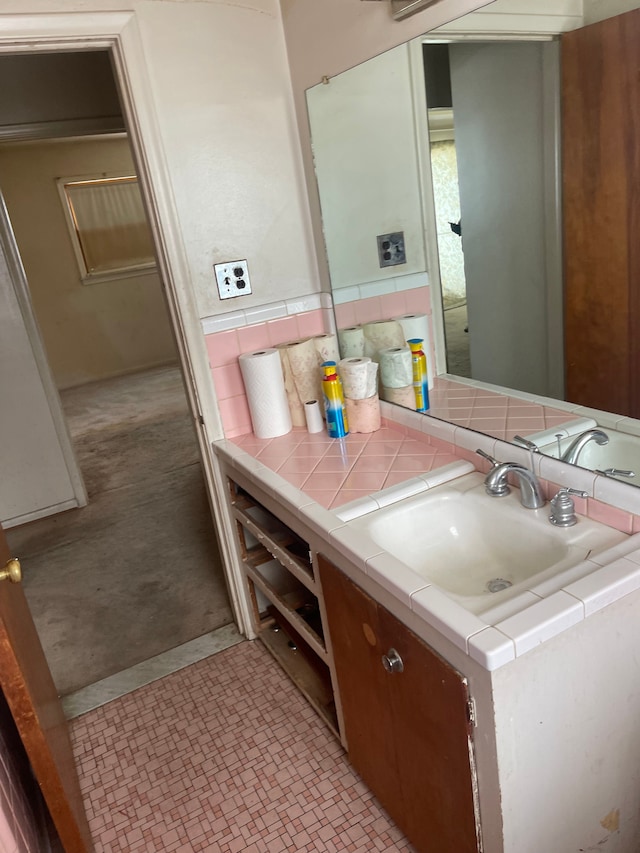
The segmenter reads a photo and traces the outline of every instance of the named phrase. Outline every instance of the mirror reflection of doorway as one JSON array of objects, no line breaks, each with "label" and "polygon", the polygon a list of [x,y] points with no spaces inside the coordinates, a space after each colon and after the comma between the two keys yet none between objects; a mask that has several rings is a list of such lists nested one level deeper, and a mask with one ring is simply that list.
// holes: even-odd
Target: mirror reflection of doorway
[{"label": "mirror reflection of doorway", "polygon": [[435,214],[447,365],[447,372],[459,376],[471,378],[471,370],[466,284],[463,254],[462,230],[453,111],[445,108],[428,110],[429,121],[430,153]]},{"label": "mirror reflection of doorway", "polygon": [[61,177],[136,173],[107,51],[0,57],[13,94],[0,114],[0,184],[29,287],[29,296],[88,495],[88,505],[12,526],[6,533],[11,546],[23,562],[25,592],[59,693],[63,696],[214,630],[233,621],[188,402],[162,285],[156,269],[135,270],[88,281],[78,266],[56,182]]}]

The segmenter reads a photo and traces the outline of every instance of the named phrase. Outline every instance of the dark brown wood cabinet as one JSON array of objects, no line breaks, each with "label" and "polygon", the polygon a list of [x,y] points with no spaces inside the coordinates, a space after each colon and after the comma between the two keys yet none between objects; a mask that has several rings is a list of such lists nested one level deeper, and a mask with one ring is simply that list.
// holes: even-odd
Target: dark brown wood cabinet
[{"label": "dark brown wood cabinet", "polygon": [[470,703],[466,679],[323,556],[318,561],[344,721],[344,733],[351,762],[418,851],[444,853],[476,853],[480,849],[475,794]]}]

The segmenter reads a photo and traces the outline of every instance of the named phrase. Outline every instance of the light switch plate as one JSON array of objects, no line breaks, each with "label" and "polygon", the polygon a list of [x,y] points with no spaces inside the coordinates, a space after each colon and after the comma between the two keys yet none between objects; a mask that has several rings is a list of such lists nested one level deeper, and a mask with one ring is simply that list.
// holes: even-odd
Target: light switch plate
[{"label": "light switch plate", "polygon": [[214,268],[220,300],[251,294],[251,285],[249,276],[247,259],[214,264]]}]

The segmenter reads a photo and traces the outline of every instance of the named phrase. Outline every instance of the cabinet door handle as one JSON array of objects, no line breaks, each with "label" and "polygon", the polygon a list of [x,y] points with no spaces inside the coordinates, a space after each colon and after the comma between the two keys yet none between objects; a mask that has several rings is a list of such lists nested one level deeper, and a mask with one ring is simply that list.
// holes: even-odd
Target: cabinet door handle
[{"label": "cabinet door handle", "polygon": [[382,663],[385,671],[391,674],[404,672],[404,665],[402,659],[398,653],[394,648],[390,648],[388,654],[382,656]]}]

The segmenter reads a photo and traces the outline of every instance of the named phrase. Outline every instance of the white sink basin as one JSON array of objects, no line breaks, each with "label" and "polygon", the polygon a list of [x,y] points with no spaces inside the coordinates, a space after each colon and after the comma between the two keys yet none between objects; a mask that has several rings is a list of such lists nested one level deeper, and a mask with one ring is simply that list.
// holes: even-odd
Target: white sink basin
[{"label": "white sink basin", "polygon": [[537,510],[526,509],[520,505],[519,490],[513,489],[510,495],[500,498],[486,495],[483,474],[473,473],[348,522],[349,526],[367,533],[377,544],[423,578],[462,603],[473,612],[478,612],[530,585],[532,577],[539,580],[575,565],[624,539],[626,535],[582,516],[572,528],[556,528],[548,521],[549,505]]},{"label": "white sink basin", "polygon": [[[607,428],[602,428],[609,438],[608,445],[599,445],[593,440],[588,442],[580,452],[577,465],[593,470],[603,470],[611,468],[634,471],[634,478],[620,477],[624,481],[640,485],[640,437],[618,432]],[[559,453],[557,441],[540,446],[541,453],[557,458],[567,449],[576,436],[561,439]]]}]

